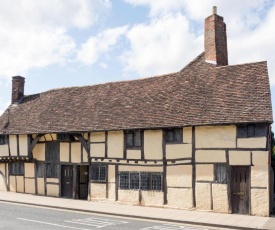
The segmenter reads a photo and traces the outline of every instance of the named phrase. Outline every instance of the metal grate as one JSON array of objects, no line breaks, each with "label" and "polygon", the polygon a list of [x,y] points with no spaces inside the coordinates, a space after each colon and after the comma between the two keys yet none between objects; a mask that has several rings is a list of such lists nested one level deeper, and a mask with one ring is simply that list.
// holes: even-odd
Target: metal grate
[{"label": "metal grate", "polygon": [[119,189],[128,190],[139,190],[150,191],[148,190],[162,191],[162,173],[154,172],[129,172],[121,171],[123,172],[119,172]]},{"label": "metal grate", "polygon": [[95,182],[105,182],[106,180],[106,169],[107,169],[106,165],[101,165],[97,164],[99,165],[92,165],[91,170],[92,174],[91,176],[91,180]]},{"label": "metal grate", "polygon": [[227,165],[222,163],[217,163],[219,164],[215,164],[215,178],[216,182],[221,183],[227,183]]},{"label": "metal grate", "polygon": [[44,178],[44,171],[45,167],[44,163],[38,162],[36,167],[37,175],[38,178]]}]

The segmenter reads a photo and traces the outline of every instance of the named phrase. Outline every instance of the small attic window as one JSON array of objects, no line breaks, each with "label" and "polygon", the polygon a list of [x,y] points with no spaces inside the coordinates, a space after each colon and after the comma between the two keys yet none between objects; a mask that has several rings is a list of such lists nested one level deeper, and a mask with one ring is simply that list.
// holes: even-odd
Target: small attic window
[{"label": "small attic window", "polygon": [[245,125],[238,125],[237,128],[237,138],[242,138],[259,137],[263,137],[267,136],[267,125],[265,124],[249,124]]},{"label": "small attic window", "polygon": [[8,144],[8,136],[6,135],[0,135],[0,145],[3,145]]},{"label": "small attic window", "polygon": [[165,130],[165,137],[166,143],[182,143],[183,141],[183,133],[181,128],[176,128],[178,129],[169,129]]},{"label": "small attic window", "polygon": [[74,141],[75,139],[73,135],[69,134],[57,134],[57,140],[62,141]]}]

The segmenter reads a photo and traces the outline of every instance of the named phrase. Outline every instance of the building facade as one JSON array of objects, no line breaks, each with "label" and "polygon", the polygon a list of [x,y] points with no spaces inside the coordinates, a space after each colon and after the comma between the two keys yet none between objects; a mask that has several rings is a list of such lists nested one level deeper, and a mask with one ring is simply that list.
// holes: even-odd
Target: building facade
[{"label": "building facade", "polygon": [[236,65],[228,65],[226,29],[222,16],[218,16],[215,7],[213,13],[205,21],[205,51],[181,70],[175,73],[143,79],[88,86],[57,89],[34,95],[24,95],[24,78],[19,76],[13,77],[12,102],[0,119],[0,189],[17,192],[80,199],[115,202],[126,204],[204,210],[226,213],[234,213],[269,216],[273,193],[270,160],[270,143],[272,116],[270,89],[266,62],[261,62]]}]

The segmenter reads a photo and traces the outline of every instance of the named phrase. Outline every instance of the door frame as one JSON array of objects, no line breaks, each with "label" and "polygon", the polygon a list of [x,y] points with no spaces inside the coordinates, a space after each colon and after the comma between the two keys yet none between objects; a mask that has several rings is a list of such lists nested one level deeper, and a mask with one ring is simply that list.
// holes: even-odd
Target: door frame
[{"label": "door frame", "polygon": [[[251,215],[251,166],[243,165],[235,165],[230,167],[230,194],[231,210],[233,214]],[[247,171],[249,175],[249,181],[248,179],[246,183],[247,185],[247,189],[248,203],[247,212],[246,214],[238,213],[234,212],[234,203],[233,205],[234,198],[233,200],[234,196],[233,183],[234,183],[233,178],[234,169],[239,169],[241,168],[246,168]]]}]

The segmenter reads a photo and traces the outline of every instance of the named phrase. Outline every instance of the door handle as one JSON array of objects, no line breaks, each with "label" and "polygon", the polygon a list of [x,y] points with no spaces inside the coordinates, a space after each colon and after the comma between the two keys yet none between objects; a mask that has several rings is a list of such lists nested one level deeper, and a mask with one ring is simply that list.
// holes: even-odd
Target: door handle
[{"label": "door handle", "polygon": [[243,196],[245,195],[245,192],[236,192],[232,194],[236,195]]},{"label": "door handle", "polygon": [[70,182],[66,182],[66,184],[70,184]]}]

